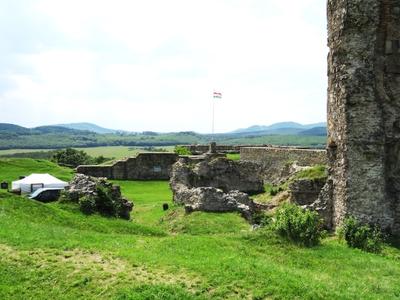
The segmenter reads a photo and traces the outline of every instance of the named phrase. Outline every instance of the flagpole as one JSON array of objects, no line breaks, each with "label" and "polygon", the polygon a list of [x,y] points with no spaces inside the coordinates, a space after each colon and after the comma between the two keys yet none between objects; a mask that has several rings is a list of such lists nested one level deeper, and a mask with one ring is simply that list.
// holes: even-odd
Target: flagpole
[{"label": "flagpole", "polygon": [[212,101],[213,104],[212,109],[212,140],[214,140],[214,129],[215,113],[215,101],[213,96]]}]

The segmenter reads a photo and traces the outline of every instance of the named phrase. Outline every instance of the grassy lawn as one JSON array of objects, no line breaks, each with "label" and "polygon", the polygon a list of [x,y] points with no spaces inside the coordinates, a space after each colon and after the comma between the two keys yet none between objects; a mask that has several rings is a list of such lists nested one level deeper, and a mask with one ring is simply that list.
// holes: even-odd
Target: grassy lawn
[{"label": "grassy lawn", "polygon": [[53,149],[8,149],[6,150],[0,150],[0,156],[5,155],[20,153],[34,152],[49,151]]},{"label": "grassy lawn", "polygon": [[[102,147],[80,148],[75,148],[77,149],[85,151],[88,155],[96,157],[101,155],[105,157],[114,157],[118,159],[126,157],[135,156],[137,153],[145,151],[143,148],[137,147],[115,146],[108,146],[106,147]],[[158,149],[163,149],[170,152],[173,152],[174,147],[172,146],[164,146],[160,147],[155,147]]]},{"label": "grassy lawn", "polygon": [[[252,231],[247,223],[237,214],[213,214],[197,212],[186,216],[183,209],[172,204],[172,196],[166,181],[116,181],[121,187],[124,195],[135,203],[131,222],[94,216],[86,216],[79,212],[75,206],[56,203],[44,204],[0,191],[0,299],[400,299],[400,249],[387,246],[381,255],[371,254],[348,248],[332,237],[324,239],[320,246],[313,248],[304,248],[293,245],[264,230]],[[72,177],[71,171],[43,161],[15,160],[0,160],[0,179],[12,180],[14,176],[42,170],[65,179]],[[162,210],[162,203],[168,203],[171,207],[166,212]]]}]

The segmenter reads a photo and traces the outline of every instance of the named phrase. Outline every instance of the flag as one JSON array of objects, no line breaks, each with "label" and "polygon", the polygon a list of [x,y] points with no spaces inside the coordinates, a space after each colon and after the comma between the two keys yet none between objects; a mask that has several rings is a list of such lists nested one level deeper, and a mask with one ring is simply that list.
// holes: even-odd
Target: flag
[{"label": "flag", "polygon": [[214,90],[213,94],[213,98],[216,98],[221,99],[222,97],[222,93],[218,92],[215,92]]}]

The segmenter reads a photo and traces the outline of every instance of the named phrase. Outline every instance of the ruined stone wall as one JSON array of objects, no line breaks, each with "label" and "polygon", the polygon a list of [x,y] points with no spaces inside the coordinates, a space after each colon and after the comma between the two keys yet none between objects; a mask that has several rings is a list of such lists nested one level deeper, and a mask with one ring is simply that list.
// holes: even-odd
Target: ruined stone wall
[{"label": "ruined stone wall", "polygon": [[83,174],[95,177],[105,177],[113,180],[112,175],[112,166],[108,165],[82,165],[77,167],[77,173]]},{"label": "ruined stone wall", "polygon": [[256,162],[262,165],[264,180],[271,183],[280,177],[281,173],[288,164],[297,161],[300,166],[309,166],[319,164],[327,164],[326,150],[306,149],[302,149],[286,147],[244,147],[240,149],[240,160]]},{"label": "ruined stone wall", "polygon": [[85,165],[77,167],[77,173],[79,173],[96,177],[106,177],[110,179],[125,180],[166,180],[170,178],[172,166],[178,159],[178,155],[171,153],[139,153],[137,156],[118,161],[114,164],[109,166],[89,166]]},{"label": "ruined stone wall", "polygon": [[400,233],[400,210],[399,206],[400,188],[400,36],[400,0],[328,0],[328,24],[329,30],[328,43],[330,50],[328,61],[329,86],[328,91],[328,137],[329,177],[333,215],[332,221],[334,226],[340,225],[344,217],[352,215],[364,222],[376,223],[396,233]]},{"label": "ruined stone wall", "polygon": [[[241,148],[244,147],[257,147],[253,145],[218,145],[217,143],[216,147],[216,151],[219,153],[239,153]],[[203,154],[208,152],[210,146],[208,145],[183,145],[181,146],[187,149],[193,154]],[[261,145],[259,146],[263,146],[265,145]]]}]

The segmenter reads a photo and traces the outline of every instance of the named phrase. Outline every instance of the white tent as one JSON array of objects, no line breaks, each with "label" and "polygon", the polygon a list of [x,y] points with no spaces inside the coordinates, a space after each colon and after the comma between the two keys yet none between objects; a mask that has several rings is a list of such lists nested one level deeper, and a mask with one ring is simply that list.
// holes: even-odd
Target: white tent
[{"label": "white tent", "polygon": [[63,189],[68,185],[68,183],[60,180],[53,176],[48,174],[32,174],[20,180],[12,182],[12,190],[19,190],[23,193],[31,193],[40,188],[44,188]]}]

